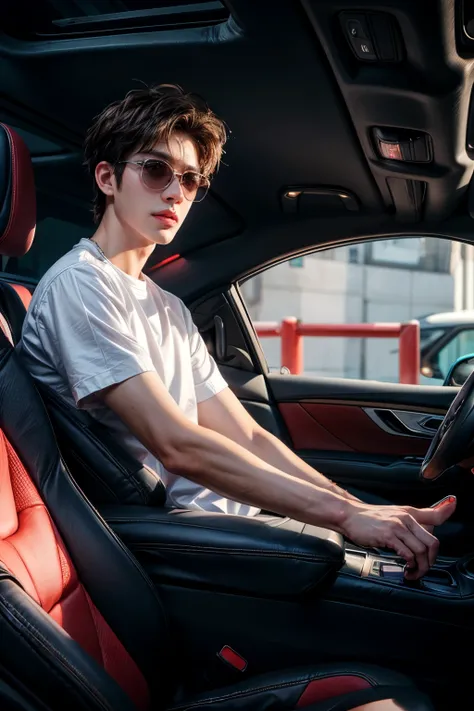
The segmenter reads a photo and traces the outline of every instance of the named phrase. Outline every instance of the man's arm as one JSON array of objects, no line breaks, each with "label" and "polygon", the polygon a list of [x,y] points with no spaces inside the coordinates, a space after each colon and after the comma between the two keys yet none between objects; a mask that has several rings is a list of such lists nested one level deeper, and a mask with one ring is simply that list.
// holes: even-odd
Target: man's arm
[{"label": "man's arm", "polygon": [[306,463],[276,437],[263,428],[253,419],[230,389],[227,388],[215,396],[199,404],[199,423],[203,426],[213,430],[231,439],[266,462],[294,477],[328,490],[350,500],[359,501],[356,497],[338,486]]},{"label": "man's arm", "polygon": [[379,507],[348,500],[339,494],[290,475],[264,461],[237,443],[217,432],[188,420],[170,395],[156,372],[145,372],[102,391],[102,399],[124,422],[135,435],[163,464],[172,473],[183,476],[227,497],[311,524],[322,526],[342,533],[355,542],[363,546],[389,547],[406,559],[409,565],[417,568],[414,578],[424,574],[435,561],[438,548],[438,540],[419,524],[436,525],[445,520],[454,511],[454,505],[447,505],[441,509],[418,510],[407,507]]}]

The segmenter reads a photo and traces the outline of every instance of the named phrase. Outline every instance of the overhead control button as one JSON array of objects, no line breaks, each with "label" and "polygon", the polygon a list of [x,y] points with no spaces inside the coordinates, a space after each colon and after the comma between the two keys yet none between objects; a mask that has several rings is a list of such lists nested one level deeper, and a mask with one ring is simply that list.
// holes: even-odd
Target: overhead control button
[{"label": "overhead control button", "polygon": [[345,11],[340,14],[341,26],[345,36],[357,58],[363,61],[377,61],[386,63],[402,61],[403,56],[403,46],[398,26],[395,19],[387,13],[371,12],[364,13]]},{"label": "overhead control button", "polygon": [[347,30],[350,37],[356,37],[364,39],[367,39],[367,34],[363,27],[362,23],[359,20],[349,19],[346,24]]},{"label": "overhead control button", "polygon": [[359,59],[366,61],[373,61],[377,60],[373,44],[370,40],[356,37],[357,38],[351,38],[351,43],[355,53]]},{"label": "overhead control button", "polygon": [[343,13],[343,25],[346,36],[354,52],[358,58],[364,61],[375,61],[377,58],[365,15],[348,13]]}]

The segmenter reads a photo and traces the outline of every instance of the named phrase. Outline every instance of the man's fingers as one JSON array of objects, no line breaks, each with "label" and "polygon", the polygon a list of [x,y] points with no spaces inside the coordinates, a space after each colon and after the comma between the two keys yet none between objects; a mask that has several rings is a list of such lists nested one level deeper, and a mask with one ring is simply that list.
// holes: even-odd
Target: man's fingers
[{"label": "man's fingers", "polygon": [[[416,575],[415,577],[420,577],[427,573],[430,567],[428,551],[426,545],[419,540],[408,528],[406,528],[398,533],[398,537],[405,545],[414,554],[417,568]],[[408,567],[413,567],[412,565],[408,564]]]},{"label": "man's fingers", "polygon": [[416,559],[414,554],[405,544],[399,537],[395,537],[389,547],[395,551],[398,556],[406,561],[409,568],[413,568],[416,567]]},{"label": "man's fingers", "polygon": [[437,538],[427,531],[413,519],[409,517],[406,522],[407,527],[410,531],[425,547],[427,552],[429,567],[433,566],[437,557],[439,546],[439,542]]},{"label": "man's fingers", "polygon": [[443,523],[454,513],[456,506],[456,496],[450,496],[436,508],[430,508],[418,509],[410,507],[406,507],[405,509],[419,524],[430,526],[437,526]]}]

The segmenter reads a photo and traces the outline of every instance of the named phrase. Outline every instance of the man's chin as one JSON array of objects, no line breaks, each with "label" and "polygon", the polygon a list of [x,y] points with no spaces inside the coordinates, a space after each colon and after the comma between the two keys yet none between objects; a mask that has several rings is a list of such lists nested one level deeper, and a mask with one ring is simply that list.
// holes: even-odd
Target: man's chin
[{"label": "man's chin", "polygon": [[163,230],[154,236],[154,240],[153,240],[156,244],[161,246],[165,246],[171,243],[174,239],[176,235],[176,232],[169,230]]}]

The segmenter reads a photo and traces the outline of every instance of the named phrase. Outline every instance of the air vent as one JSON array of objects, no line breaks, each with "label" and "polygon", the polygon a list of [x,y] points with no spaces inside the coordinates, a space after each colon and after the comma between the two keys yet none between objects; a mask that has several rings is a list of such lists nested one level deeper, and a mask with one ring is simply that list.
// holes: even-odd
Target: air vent
[{"label": "air vent", "polygon": [[179,0],[38,0],[34,3],[29,0],[2,0],[0,11],[1,24],[3,32],[21,40],[34,41],[74,38],[136,32],[165,30],[212,26],[226,21],[229,17],[229,13],[222,2],[183,2]]}]

